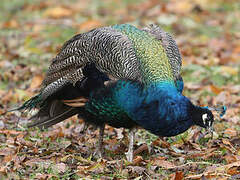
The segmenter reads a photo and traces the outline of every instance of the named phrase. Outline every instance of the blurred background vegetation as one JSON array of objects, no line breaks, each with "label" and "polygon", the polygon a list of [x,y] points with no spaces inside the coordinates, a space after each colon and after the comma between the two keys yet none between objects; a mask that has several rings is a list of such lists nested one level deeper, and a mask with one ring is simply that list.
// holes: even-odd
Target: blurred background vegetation
[{"label": "blurred background vegetation", "polygon": [[[236,0],[123,0],[54,0],[50,1],[44,0],[1,0],[0,5],[0,96],[0,114],[22,102],[28,99],[39,90],[46,71],[52,59],[56,54],[63,43],[77,33],[82,33],[98,27],[116,24],[128,23],[141,28],[150,24],[155,23],[159,25],[166,31],[172,34],[176,40],[183,58],[183,68],[182,72],[185,85],[184,94],[200,105],[210,105],[223,104],[228,107],[228,111],[224,118],[217,121],[215,128],[220,138],[225,137],[230,139],[238,138],[238,133],[240,129],[240,47],[240,2]],[[0,129],[7,129],[13,126],[8,124],[13,118],[12,114],[4,117],[0,117]],[[222,157],[222,165],[229,162]],[[239,151],[237,150],[232,156],[237,156]],[[172,174],[170,170],[167,174]]]}]

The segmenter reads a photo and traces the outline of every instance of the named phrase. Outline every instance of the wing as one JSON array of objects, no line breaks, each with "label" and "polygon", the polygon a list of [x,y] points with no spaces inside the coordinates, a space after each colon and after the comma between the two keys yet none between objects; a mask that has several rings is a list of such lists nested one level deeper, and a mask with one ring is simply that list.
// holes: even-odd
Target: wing
[{"label": "wing", "polygon": [[[35,107],[40,107],[40,111],[34,118],[35,122],[42,124],[41,117],[46,116],[44,122],[49,122],[43,126],[44,128],[57,122],[62,121],[65,117],[69,117],[76,113],[76,109],[71,109],[72,107],[77,108],[83,107],[89,94],[89,92],[104,86],[106,81],[128,80],[147,85],[155,81],[166,81],[174,83],[175,78],[172,72],[172,67],[165,49],[161,42],[154,36],[150,33],[139,29],[133,26],[124,24],[95,29],[89,32],[77,35],[72,38],[64,44],[57,56],[53,59],[43,82],[43,87],[40,93],[25,103],[18,109],[23,109]],[[58,106],[63,107],[63,111],[54,111],[58,113],[52,113],[56,103],[55,102],[56,99],[62,101],[58,101]],[[81,100],[76,102],[76,98]],[[70,105],[66,107],[62,104]]]},{"label": "wing", "polygon": [[180,74],[181,72],[182,60],[181,55],[179,51],[178,47],[175,40],[174,40],[170,34],[164,31],[158,26],[154,24],[153,24],[149,26],[151,27],[146,27],[141,30],[143,30],[151,34],[158,40],[159,40],[164,48],[168,58],[168,60],[171,66],[172,72],[174,76],[176,86],[180,93],[183,89],[183,82],[182,78]]},{"label": "wing", "polygon": [[[118,25],[96,29],[86,33],[80,34],[75,36],[64,44],[59,54],[53,59],[43,83],[44,87],[43,92],[44,98],[48,97],[67,84],[70,83],[74,84],[84,78],[83,70],[86,65],[93,63],[99,71],[104,73],[116,79],[120,79],[138,81],[142,83],[147,83],[155,81],[173,81],[180,75],[181,61],[181,57],[175,42],[171,37],[171,36],[164,32],[157,26],[153,26],[149,29],[144,31],[130,25],[124,24],[126,25]],[[159,43],[159,39],[163,40]],[[159,32],[161,32],[159,37]]]},{"label": "wing", "polygon": [[44,87],[42,93],[45,99],[57,91],[64,86],[69,83],[75,84],[75,83],[84,79],[83,69],[89,64],[94,64],[97,69],[102,72],[114,78],[119,79],[125,79],[137,81],[141,81],[140,64],[136,56],[134,48],[132,43],[127,36],[123,34],[115,29],[111,27],[106,27],[102,28],[96,29],[86,33],[80,34],[75,36],[64,44],[59,54],[53,59],[48,71],[45,79],[43,82]]}]

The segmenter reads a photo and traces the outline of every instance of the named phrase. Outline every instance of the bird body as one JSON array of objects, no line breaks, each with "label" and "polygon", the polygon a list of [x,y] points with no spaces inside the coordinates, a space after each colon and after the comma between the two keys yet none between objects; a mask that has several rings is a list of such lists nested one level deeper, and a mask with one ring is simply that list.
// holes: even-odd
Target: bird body
[{"label": "bird body", "polygon": [[[104,119],[104,122],[114,127],[120,127],[131,128],[138,125],[158,136],[175,136],[187,130],[187,129],[202,119],[192,118],[195,113],[195,106],[184,96],[179,92],[175,86],[167,82],[154,83],[148,86],[147,88],[135,83],[124,81],[118,81],[115,85],[96,93],[91,96],[85,106],[86,106],[87,111],[93,114],[100,119]],[[200,123],[200,127],[205,125]]]},{"label": "bird body", "polygon": [[190,127],[196,124],[206,128],[212,125],[213,117],[211,112],[207,108],[203,108],[193,105],[188,98],[182,95],[183,87],[182,77],[180,75],[181,63],[181,57],[177,45],[171,36],[156,25],[140,29],[128,24],[124,24],[95,29],[89,32],[77,35],[65,43],[56,57],[52,61],[43,83],[43,87],[38,95],[23,104],[19,109],[24,109],[39,108],[39,112],[30,118],[33,123],[29,126],[37,126],[46,128],[76,114],[83,118],[86,121],[101,126],[108,124],[114,127],[123,127],[132,129],[138,125],[158,136],[173,136],[182,133]]}]

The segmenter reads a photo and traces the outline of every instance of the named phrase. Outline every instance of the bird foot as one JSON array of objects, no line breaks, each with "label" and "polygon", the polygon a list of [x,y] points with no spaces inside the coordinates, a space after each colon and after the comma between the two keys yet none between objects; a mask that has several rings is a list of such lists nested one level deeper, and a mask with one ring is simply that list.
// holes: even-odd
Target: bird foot
[{"label": "bird foot", "polygon": [[85,121],[82,129],[81,128],[80,134],[85,134],[90,125],[90,123],[86,122]]},{"label": "bird foot", "polygon": [[103,124],[104,125],[100,126],[99,137],[97,148],[93,155],[94,157],[98,158],[102,158],[103,157],[102,153],[103,155],[103,141],[104,129],[105,125]]},{"label": "bird foot", "polygon": [[127,151],[129,152],[125,153],[126,157],[129,162],[133,162],[133,151]]},{"label": "bird foot", "polygon": [[129,145],[128,152],[124,154],[126,154],[126,156],[127,160],[132,163],[133,161],[133,152],[134,138],[135,133],[136,129],[134,128],[132,129],[130,129],[129,134]]}]

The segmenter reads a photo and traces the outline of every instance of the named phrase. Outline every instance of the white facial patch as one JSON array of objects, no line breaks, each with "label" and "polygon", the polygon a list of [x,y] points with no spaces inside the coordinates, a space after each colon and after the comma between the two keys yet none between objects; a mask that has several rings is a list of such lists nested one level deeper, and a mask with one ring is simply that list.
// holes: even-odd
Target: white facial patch
[{"label": "white facial patch", "polygon": [[206,113],[202,115],[202,119],[205,126],[206,125],[206,121],[208,118],[208,117],[207,113]]}]

